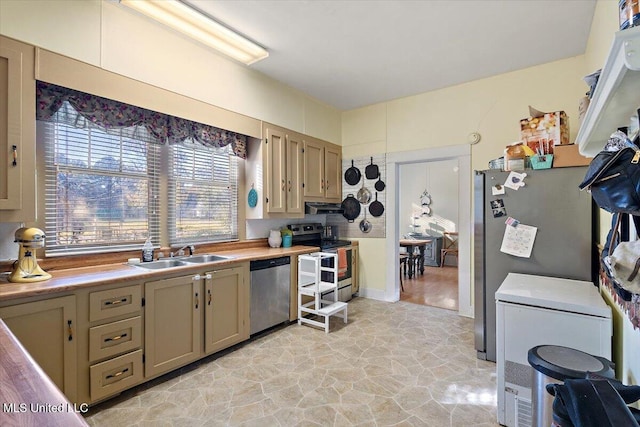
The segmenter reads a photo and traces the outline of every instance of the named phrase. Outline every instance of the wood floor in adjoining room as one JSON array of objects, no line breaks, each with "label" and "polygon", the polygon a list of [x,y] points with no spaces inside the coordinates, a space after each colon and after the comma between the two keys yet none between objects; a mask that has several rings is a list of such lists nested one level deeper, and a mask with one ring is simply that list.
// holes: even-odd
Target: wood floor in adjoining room
[{"label": "wood floor in adjoining room", "polygon": [[442,308],[457,311],[459,306],[458,297],[458,270],[457,266],[432,267],[425,266],[425,270],[423,275],[419,273],[410,279],[406,276],[403,276],[403,281],[404,291],[401,290],[400,296],[400,300],[411,303]]}]

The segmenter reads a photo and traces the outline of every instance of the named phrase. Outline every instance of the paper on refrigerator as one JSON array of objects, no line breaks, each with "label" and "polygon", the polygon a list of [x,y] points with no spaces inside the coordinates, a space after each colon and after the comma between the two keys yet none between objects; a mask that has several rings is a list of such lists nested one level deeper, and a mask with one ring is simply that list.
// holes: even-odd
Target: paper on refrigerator
[{"label": "paper on refrigerator", "polygon": [[505,225],[505,231],[500,251],[504,253],[519,257],[528,258],[531,256],[532,251],[537,231],[537,227],[526,225],[520,223],[515,226],[509,225]]}]

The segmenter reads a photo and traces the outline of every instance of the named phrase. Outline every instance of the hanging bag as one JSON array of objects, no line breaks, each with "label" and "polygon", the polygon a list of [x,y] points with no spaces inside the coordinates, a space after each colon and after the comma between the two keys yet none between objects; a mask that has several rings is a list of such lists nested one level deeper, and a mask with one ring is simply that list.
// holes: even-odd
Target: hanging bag
[{"label": "hanging bag", "polygon": [[[612,225],[601,253],[601,281],[610,291],[615,300],[627,315],[634,328],[640,328],[640,299],[639,278],[640,272],[636,272],[636,267],[640,253],[638,249],[638,240],[630,241],[621,241],[620,234],[621,217],[626,214],[613,214]],[[633,216],[636,230],[640,230],[640,217]]]},{"label": "hanging bag", "polygon": [[[612,284],[614,289],[619,297],[623,300],[627,302],[640,299],[640,240],[626,241],[621,241],[620,234],[621,220],[623,214],[617,213],[612,218],[612,226],[602,251],[601,258],[602,266]],[[634,216],[634,220],[639,219]]]},{"label": "hanging bag", "polygon": [[597,205],[601,208],[612,213],[620,212],[635,215],[640,215],[640,149],[631,142],[621,132],[617,132],[612,135],[604,149],[591,161],[584,179],[578,188],[589,191]]}]

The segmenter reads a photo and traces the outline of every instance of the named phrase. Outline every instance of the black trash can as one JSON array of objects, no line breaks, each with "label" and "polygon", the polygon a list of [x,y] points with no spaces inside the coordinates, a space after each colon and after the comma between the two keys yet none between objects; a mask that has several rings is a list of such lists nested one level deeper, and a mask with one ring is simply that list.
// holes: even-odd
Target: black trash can
[{"label": "black trash can", "polygon": [[540,345],[528,350],[528,362],[534,369],[532,383],[532,397],[533,427],[551,427],[553,420],[553,412],[552,408],[553,398],[546,390],[546,385],[552,383],[562,383],[568,379],[584,379],[588,373],[594,373],[606,378],[615,378],[612,362],[604,358],[596,356],[571,348],[553,345]]}]

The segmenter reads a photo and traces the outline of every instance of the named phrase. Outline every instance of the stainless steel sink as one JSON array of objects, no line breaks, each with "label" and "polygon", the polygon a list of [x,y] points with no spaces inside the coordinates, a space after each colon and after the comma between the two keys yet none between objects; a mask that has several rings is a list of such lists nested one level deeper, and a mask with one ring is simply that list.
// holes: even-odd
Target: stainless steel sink
[{"label": "stainless steel sink", "polygon": [[181,258],[181,260],[190,263],[206,263],[225,260],[230,259],[231,257],[212,254],[205,254],[201,255],[197,255]]},{"label": "stainless steel sink", "polygon": [[158,261],[146,262],[136,264],[137,267],[149,269],[162,269],[188,265],[188,263],[182,260],[172,259],[163,259]]}]

